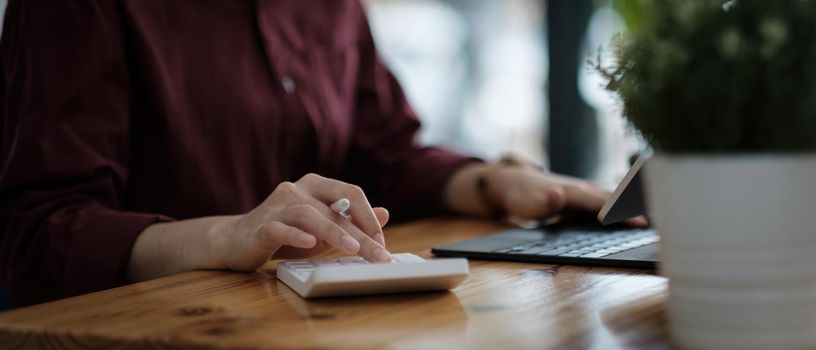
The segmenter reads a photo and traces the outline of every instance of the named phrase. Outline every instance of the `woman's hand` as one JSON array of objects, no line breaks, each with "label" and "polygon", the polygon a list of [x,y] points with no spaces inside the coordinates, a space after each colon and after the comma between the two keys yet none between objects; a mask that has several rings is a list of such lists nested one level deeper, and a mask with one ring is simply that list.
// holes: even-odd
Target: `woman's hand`
[{"label": "woman's hand", "polygon": [[[497,171],[492,178],[489,185],[490,195],[509,216],[520,219],[537,219],[549,217],[560,213],[566,210],[573,210],[597,213],[608,199],[611,193],[587,181],[563,175],[543,172],[533,168],[515,167],[506,167]],[[647,226],[649,222],[643,217],[637,217],[625,221],[630,225],[640,227]]]},{"label": "woman's hand", "polygon": [[[542,219],[570,210],[597,213],[609,197],[610,193],[593,184],[583,180],[567,176],[544,172],[532,167],[505,166],[492,173],[487,180],[488,197],[493,204],[511,217],[526,220]],[[476,192],[475,179],[486,168],[485,164],[476,164],[465,167],[455,174],[448,187],[448,203],[457,211],[472,214],[488,214],[483,199]],[[628,220],[629,224],[636,226],[645,226],[649,224],[642,216]],[[467,194],[468,189],[473,193]]]},{"label": "woman's hand", "polygon": [[[252,271],[262,266],[271,258],[296,258],[313,256],[335,248],[347,254],[357,254],[372,262],[387,262],[391,260],[390,253],[386,249],[382,227],[388,220],[388,212],[383,208],[372,208],[360,187],[308,173],[295,183],[287,182],[281,183],[264,202],[245,215],[209,217],[166,223],[153,224],[142,231],[134,244],[129,263],[130,280],[140,281],[197,269],[228,269],[238,271]],[[331,210],[328,205],[342,198],[348,198],[351,204],[348,218]]]},{"label": "woman's hand", "polygon": [[[258,268],[271,258],[291,258],[313,256],[335,248],[347,254],[358,254],[371,262],[389,262],[392,258],[386,249],[382,227],[388,219],[388,213],[384,208],[371,208],[363,192],[359,187],[309,173],[294,183],[286,182],[279,184],[263,203],[248,213],[234,218],[213,240],[213,253],[221,258],[226,267],[232,270],[247,271]],[[328,205],[341,198],[348,198],[351,204],[348,211],[350,219],[334,212]]]}]

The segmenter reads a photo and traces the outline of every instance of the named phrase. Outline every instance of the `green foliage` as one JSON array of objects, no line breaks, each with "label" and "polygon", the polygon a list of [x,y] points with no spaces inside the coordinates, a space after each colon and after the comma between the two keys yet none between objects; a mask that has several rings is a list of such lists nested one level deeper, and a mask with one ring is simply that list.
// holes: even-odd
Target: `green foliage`
[{"label": "green foliage", "polygon": [[612,7],[617,11],[624,21],[627,30],[631,31],[635,31],[639,29],[644,21],[642,17],[643,12],[640,0],[612,0],[611,3]]},{"label": "green foliage", "polygon": [[816,1],[808,0],[635,0],[632,8],[636,8],[640,15],[638,28],[617,37],[612,45],[617,63],[614,67],[601,67],[600,60],[593,64],[610,80],[606,88],[617,93],[622,102],[624,115],[655,149],[670,153],[781,152],[811,151],[816,149]]}]

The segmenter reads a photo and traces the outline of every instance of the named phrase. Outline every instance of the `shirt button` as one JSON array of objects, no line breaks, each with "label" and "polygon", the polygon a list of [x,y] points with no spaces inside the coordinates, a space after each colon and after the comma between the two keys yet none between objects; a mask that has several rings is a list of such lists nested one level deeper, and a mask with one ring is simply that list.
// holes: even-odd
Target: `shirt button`
[{"label": "shirt button", "polygon": [[282,78],[281,83],[283,88],[285,92],[290,93],[294,92],[296,89],[296,84],[294,80],[291,76],[287,75]]}]

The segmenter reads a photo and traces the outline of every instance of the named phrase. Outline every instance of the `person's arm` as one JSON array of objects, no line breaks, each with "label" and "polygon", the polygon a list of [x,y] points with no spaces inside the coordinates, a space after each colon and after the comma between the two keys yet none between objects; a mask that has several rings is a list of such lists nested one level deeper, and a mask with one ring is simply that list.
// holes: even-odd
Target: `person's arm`
[{"label": "person's arm", "polygon": [[[281,258],[294,258],[315,255],[334,247],[347,254],[358,254],[370,261],[381,262],[390,262],[390,255],[384,248],[384,239],[381,228],[388,221],[388,212],[381,208],[371,208],[361,189],[355,186],[312,174],[307,174],[295,183],[285,182],[279,185],[265,201],[247,214],[231,216],[210,217],[150,225],[140,234],[134,245],[129,264],[129,274],[132,281],[140,281],[197,269],[227,269],[237,271],[252,271],[260,267],[272,257]],[[350,199],[349,219],[332,211],[328,205],[337,198]],[[287,250],[284,246],[295,248]]]},{"label": "person's arm", "polygon": [[211,251],[212,242],[217,232],[224,230],[234,218],[230,216],[217,216],[211,217],[153,224],[144,229],[138,236],[133,247],[128,264],[128,276],[130,281],[137,282],[197,269],[216,269],[221,268],[218,258],[214,257]]},{"label": "person's arm", "polygon": [[0,120],[2,151],[0,161],[0,273],[13,298],[21,305],[118,286],[127,282],[127,265],[132,245],[141,231],[151,224],[172,219],[151,213],[127,212],[120,209],[127,180],[130,93],[121,17],[115,2],[79,0],[15,0],[9,2],[0,50],[4,90]]}]

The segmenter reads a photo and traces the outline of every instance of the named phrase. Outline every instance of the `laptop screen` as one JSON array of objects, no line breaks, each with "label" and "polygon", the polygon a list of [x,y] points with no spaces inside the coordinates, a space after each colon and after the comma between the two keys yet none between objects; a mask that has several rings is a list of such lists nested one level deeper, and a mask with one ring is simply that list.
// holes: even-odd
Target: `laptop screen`
[{"label": "laptop screen", "polygon": [[640,171],[650,154],[646,153],[639,156],[600,211],[597,218],[600,223],[605,225],[617,223],[627,219],[643,215],[646,213],[641,171]]}]

